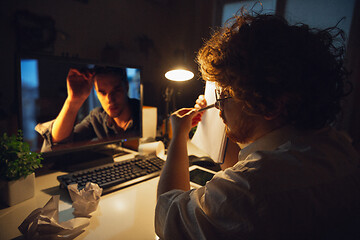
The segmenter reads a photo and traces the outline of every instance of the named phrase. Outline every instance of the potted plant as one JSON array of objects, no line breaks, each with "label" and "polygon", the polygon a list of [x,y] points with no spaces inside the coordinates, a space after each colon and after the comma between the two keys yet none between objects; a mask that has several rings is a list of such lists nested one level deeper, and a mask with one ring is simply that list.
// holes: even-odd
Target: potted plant
[{"label": "potted plant", "polygon": [[33,197],[35,192],[35,169],[41,167],[41,160],[43,159],[40,153],[31,152],[29,144],[23,141],[22,131],[20,129],[16,135],[8,136],[5,132],[0,139],[0,194],[2,199],[7,205],[12,206],[25,200]]}]

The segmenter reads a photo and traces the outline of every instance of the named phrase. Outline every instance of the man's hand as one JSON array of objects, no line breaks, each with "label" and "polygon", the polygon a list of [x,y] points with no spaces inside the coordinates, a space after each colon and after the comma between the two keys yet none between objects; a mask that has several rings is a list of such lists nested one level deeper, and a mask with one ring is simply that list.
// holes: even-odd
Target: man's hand
[{"label": "man's hand", "polygon": [[175,136],[183,134],[188,135],[188,134],[192,127],[196,126],[199,121],[200,121],[201,117],[201,113],[197,113],[197,109],[191,108],[182,108],[172,114],[170,119],[173,132],[174,137]]},{"label": "man's hand", "polygon": [[87,99],[90,93],[93,86],[93,75],[89,72],[81,72],[76,69],[70,69],[68,73],[67,80],[67,88],[68,96],[59,114],[55,120],[53,125],[51,134],[52,136],[52,140],[54,143],[59,142],[69,137],[73,129],[77,114],[84,101]]},{"label": "man's hand", "polygon": [[[195,104],[194,107],[195,109],[199,110],[207,106],[207,102],[204,95],[199,95],[198,99],[197,99]],[[202,117],[205,112],[203,111],[201,112],[200,112],[193,118],[192,123],[192,127],[194,127],[200,122]]]},{"label": "man's hand", "polygon": [[68,99],[71,101],[77,101],[82,102],[86,100],[90,94],[93,84],[92,74],[89,72],[80,72],[79,70],[71,68],[69,71],[67,78],[67,85]]},{"label": "man's hand", "polygon": [[203,108],[207,106],[207,102],[204,95],[199,95],[198,100],[197,98],[196,103],[194,107],[194,108],[199,109]]},{"label": "man's hand", "polygon": [[190,189],[189,164],[189,160],[187,150],[187,143],[190,130],[192,126],[192,122],[195,116],[199,115],[196,108],[182,108],[172,114],[170,119],[172,124],[173,136],[168,149],[167,154],[167,158],[164,166],[161,173],[157,190],[157,195],[158,197],[162,194],[171,190],[176,189],[187,191]]},{"label": "man's hand", "polygon": [[201,119],[203,112],[198,112],[198,110],[206,106],[206,101],[203,95],[200,95],[196,103],[195,108],[184,108],[177,111],[172,114],[170,119],[172,124],[173,136],[167,154],[167,159],[163,168],[160,178],[157,191],[158,198],[160,195],[173,189],[178,189],[186,191],[190,190],[189,163],[187,148],[187,143],[190,129],[196,126]]}]

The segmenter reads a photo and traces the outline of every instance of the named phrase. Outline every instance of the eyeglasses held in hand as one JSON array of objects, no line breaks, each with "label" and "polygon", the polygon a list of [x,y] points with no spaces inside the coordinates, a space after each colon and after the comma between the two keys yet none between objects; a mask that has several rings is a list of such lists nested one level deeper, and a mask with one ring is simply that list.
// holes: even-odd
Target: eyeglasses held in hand
[{"label": "eyeglasses held in hand", "polygon": [[198,110],[198,112],[204,111],[206,110],[214,107],[220,110],[222,110],[223,106],[222,102],[225,100],[230,99],[232,98],[227,90],[217,89],[219,88],[215,89],[215,94],[216,100],[215,104],[213,104],[209,105],[204,108]]},{"label": "eyeglasses held in hand", "polygon": [[222,110],[223,108],[223,102],[228,99],[231,99],[232,97],[227,89],[217,88],[215,90],[215,95],[216,99],[215,106],[217,109]]}]

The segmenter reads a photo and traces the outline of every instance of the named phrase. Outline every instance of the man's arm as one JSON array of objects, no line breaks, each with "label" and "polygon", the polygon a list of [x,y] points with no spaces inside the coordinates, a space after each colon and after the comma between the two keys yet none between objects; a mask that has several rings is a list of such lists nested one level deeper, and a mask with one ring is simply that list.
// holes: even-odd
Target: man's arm
[{"label": "man's arm", "polygon": [[77,114],[80,108],[84,102],[88,97],[91,91],[93,84],[92,76],[88,73],[82,73],[75,69],[70,69],[67,78],[67,88],[68,96],[59,114],[55,120],[52,129],[51,135],[54,143],[59,142],[69,137],[73,129]]},{"label": "man's arm", "polygon": [[178,189],[186,191],[190,190],[189,163],[187,148],[188,135],[191,128],[197,124],[201,117],[201,113],[197,113],[197,110],[191,108],[181,109],[171,115],[171,122],[173,131],[173,135],[167,154],[167,158],[161,174],[158,186],[157,193],[157,197],[164,193],[174,189]]}]

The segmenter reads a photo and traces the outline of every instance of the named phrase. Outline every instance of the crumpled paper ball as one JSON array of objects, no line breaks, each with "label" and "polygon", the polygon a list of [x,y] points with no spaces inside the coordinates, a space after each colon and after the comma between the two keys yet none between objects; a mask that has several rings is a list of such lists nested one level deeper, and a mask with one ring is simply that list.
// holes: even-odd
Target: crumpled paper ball
[{"label": "crumpled paper ball", "polygon": [[59,223],[59,209],[58,211],[60,195],[57,195],[52,197],[45,205],[43,208],[38,208],[33,211],[22,223],[18,228],[20,232],[24,235],[25,239],[36,239],[34,240],[43,239],[49,240],[56,239],[73,239],[79,235],[83,232],[85,227],[89,225],[90,221],[89,218],[78,217],[64,222]]},{"label": "crumpled paper ball", "polygon": [[98,186],[98,184],[87,182],[89,183],[86,183],[85,187],[79,191],[76,183],[68,186],[68,188],[69,194],[72,200],[73,201],[72,206],[74,209],[73,215],[76,217],[91,217],[90,213],[94,212],[97,208],[103,189]]}]

